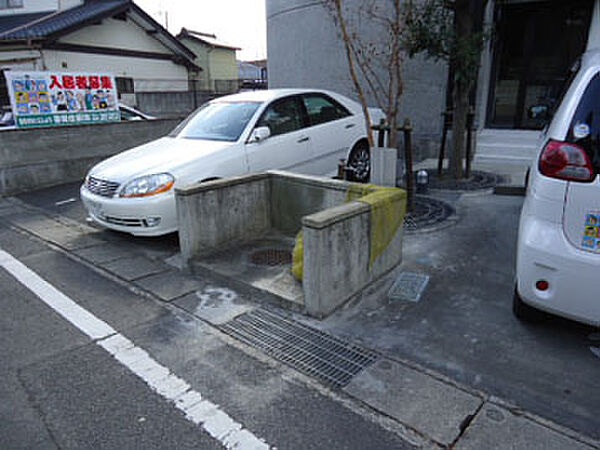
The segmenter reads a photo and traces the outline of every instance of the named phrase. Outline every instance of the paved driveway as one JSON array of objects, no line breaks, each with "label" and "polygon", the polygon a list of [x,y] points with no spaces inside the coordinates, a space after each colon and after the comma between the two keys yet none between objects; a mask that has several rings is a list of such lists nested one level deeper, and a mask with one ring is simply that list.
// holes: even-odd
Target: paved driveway
[{"label": "paved driveway", "polygon": [[[445,228],[405,236],[402,270],[430,275],[429,285],[418,303],[387,299],[388,284],[376,286],[357,301],[321,322],[300,318],[316,327],[383,352],[388,356],[440,374],[488,397],[499,397],[515,406],[594,438],[600,440],[600,391],[596,388],[600,360],[596,353],[600,346],[593,329],[558,319],[551,319],[539,325],[524,324],[514,318],[511,311],[517,229],[522,197],[500,196],[489,194],[450,194],[436,195],[454,205],[458,212],[459,221]],[[71,198],[78,199],[78,185],[66,185],[19,197],[26,202],[84,222],[85,214],[78,200],[60,203]],[[169,259],[178,252],[177,236],[149,239],[140,239],[105,231],[112,237],[124,243]]]},{"label": "paved driveway", "polygon": [[594,341],[594,329],[556,318],[537,325],[526,324],[517,320],[511,312],[518,223],[523,197],[486,194],[450,195],[444,197],[457,207],[459,218],[457,224],[441,230],[405,236],[402,269],[430,276],[429,285],[418,303],[388,300],[385,289],[372,293],[367,298],[331,317],[321,324],[322,328],[340,335],[355,337],[369,347],[379,349],[400,359],[413,361],[423,366],[440,372],[455,380],[507,400],[522,408],[595,437],[600,438],[600,391],[596,388],[600,359],[595,353],[600,342]]}]

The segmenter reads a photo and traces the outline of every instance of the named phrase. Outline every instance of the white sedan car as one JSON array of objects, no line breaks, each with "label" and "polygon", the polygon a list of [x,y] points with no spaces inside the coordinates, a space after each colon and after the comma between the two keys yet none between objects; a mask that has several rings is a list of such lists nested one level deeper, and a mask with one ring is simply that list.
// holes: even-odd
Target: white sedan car
[{"label": "white sedan car", "polygon": [[516,285],[512,309],[518,318],[536,319],[541,317],[540,310],[596,326],[600,326],[600,221],[600,101],[600,53],[593,52],[584,55],[579,65],[574,66],[569,86],[548,128],[542,133],[538,158],[530,173],[527,192],[521,216],[517,248]]},{"label": "white sedan car", "polygon": [[[154,236],[174,232],[178,229],[174,191],[175,187],[231,176],[274,169],[288,170],[307,174],[326,175],[335,173],[339,159],[346,158],[353,169],[357,181],[367,181],[369,176],[369,151],[363,114],[359,104],[334,92],[314,90],[283,89],[247,92],[219,98],[204,105],[186,119],[168,136],[116,155],[94,166],[87,175],[80,191],[82,200],[92,220],[104,227],[137,235]],[[373,123],[377,123],[382,116],[381,110],[373,110],[371,114]]]}]

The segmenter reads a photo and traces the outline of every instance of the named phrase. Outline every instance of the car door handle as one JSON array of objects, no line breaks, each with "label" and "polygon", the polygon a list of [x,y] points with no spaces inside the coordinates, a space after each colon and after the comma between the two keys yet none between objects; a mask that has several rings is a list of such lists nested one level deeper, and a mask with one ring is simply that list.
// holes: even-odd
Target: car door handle
[{"label": "car door handle", "polygon": [[297,141],[298,143],[302,143],[307,141],[311,138],[307,137],[304,137],[302,138]]},{"label": "car door handle", "polygon": [[356,124],[348,124],[344,127],[347,129],[353,128],[355,125]]}]

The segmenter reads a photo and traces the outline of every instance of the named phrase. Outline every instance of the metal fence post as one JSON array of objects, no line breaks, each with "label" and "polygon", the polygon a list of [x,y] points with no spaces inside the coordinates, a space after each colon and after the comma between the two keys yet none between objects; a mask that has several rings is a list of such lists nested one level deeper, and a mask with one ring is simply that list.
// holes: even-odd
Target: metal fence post
[{"label": "metal fence post", "polygon": [[466,178],[470,178],[471,168],[471,162],[472,140],[472,133],[474,117],[474,113],[473,108],[470,108],[467,117],[467,131],[466,154],[466,167],[465,174]]},{"label": "metal fence post", "polygon": [[403,125],[405,154],[406,182],[407,193],[408,195],[407,202],[408,210],[410,211],[414,210],[415,198],[414,180],[412,170],[413,166],[412,155],[412,144],[411,139],[412,127],[409,118],[406,118]]},{"label": "metal fence post", "polygon": [[447,136],[448,131],[452,123],[452,112],[449,110],[442,112],[443,120],[443,130],[440,151],[438,159],[438,177],[442,177],[443,167],[443,162],[445,158],[445,151]]}]

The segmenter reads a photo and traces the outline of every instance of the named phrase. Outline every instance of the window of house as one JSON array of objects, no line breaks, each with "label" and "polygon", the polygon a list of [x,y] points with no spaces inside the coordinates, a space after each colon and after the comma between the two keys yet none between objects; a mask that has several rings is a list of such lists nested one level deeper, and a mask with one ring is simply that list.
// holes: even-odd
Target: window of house
[{"label": "window of house", "polygon": [[340,119],[350,115],[349,111],[344,107],[334,100],[326,96],[319,94],[311,94],[302,96],[302,99],[308,115],[311,126],[320,124]]},{"label": "window of house", "polygon": [[127,77],[117,77],[115,78],[118,94],[119,99],[121,98],[121,94],[134,94],[134,83],[133,78]]},{"label": "window of house", "polygon": [[0,9],[5,9],[22,8],[23,6],[23,0],[0,0]]}]

